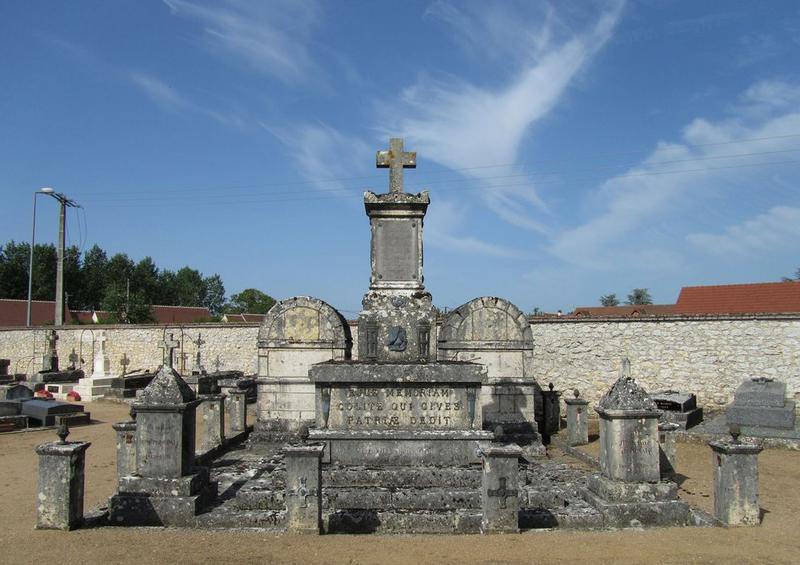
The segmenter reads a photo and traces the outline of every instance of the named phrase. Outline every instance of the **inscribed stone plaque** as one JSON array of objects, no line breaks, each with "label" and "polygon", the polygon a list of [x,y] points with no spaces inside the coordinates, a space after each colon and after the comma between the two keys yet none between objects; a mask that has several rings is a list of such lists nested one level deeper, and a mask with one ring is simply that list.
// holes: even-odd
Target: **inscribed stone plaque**
[{"label": "inscribed stone plaque", "polygon": [[284,315],[284,338],[289,340],[298,341],[315,341],[320,339],[320,325],[319,320],[320,314],[318,310],[312,308],[302,307],[295,307],[286,311]]},{"label": "inscribed stone plaque", "polygon": [[470,429],[467,388],[433,384],[424,386],[362,386],[336,387],[331,390],[330,414],[328,425],[330,429],[359,430],[380,430],[403,429],[432,430]]},{"label": "inscribed stone plaque", "polygon": [[391,220],[381,219],[376,223],[375,243],[376,274],[381,281],[411,281],[416,280],[418,275],[419,257],[418,241],[419,235],[419,220]]}]

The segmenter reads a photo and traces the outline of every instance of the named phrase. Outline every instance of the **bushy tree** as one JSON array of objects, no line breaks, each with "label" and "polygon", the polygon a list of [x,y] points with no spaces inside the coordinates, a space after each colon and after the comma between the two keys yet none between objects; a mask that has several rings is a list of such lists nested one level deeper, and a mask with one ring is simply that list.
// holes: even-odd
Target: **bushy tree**
[{"label": "bushy tree", "polygon": [[217,273],[203,279],[204,291],[204,299],[202,305],[208,308],[213,317],[219,315],[225,305],[225,289],[221,277]]},{"label": "bushy tree", "polygon": [[275,303],[275,299],[261,291],[253,288],[249,288],[231,296],[230,303],[226,309],[227,312],[234,313],[245,313],[266,314]]},{"label": "bushy tree", "polygon": [[600,304],[605,307],[609,307],[618,306],[620,302],[615,293],[605,295],[600,297]]},{"label": "bushy tree", "polygon": [[631,305],[645,305],[652,304],[652,298],[648,291],[648,289],[644,288],[635,288],[627,296],[626,304]]}]

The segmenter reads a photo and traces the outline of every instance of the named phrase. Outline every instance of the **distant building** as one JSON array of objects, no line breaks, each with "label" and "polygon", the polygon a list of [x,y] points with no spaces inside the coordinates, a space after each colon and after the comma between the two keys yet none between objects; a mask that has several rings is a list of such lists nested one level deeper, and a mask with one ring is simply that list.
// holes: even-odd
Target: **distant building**
[{"label": "distant building", "polygon": [[264,314],[240,313],[228,313],[222,315],[221,321],[225,323],[261,323],[266,315]]},{"label": "distant building", "polygon": [[[153,305],[151,311],[156,324],[171,324],[190,323],[211,319],[211,312],[206,307],[194,307]],[[26,326],[27,318],[27,300],[0,299],[0,327]],[[55,301],[31,301],[31,321],[33,326],[51,325],[54,319]],[[110,312],[89,310],[66,310],[65,315],[65,323],[94,324],[93,316],[102,321],[110,316]]]},{"label": "distant building", "polygon": [[760,313],[800,313],[800,281],[782,282],[683,287],[675,307],[675,314],[737,314]]},{"label": "distant building", "polygon": [[573,317],[623,317],[627,318],[631,317],[654,316],[668,316],[674,314],[675,304],[649,304],[647,305],[625,305],[605,307],[606,306],[590,307],[578,307],[569,315]]}]

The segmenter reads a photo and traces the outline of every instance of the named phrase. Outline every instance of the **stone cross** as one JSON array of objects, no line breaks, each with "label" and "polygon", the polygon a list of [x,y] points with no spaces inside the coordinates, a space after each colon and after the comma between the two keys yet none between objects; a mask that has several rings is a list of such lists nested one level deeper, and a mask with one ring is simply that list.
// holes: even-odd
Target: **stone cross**
[{"label": "stone cross", "polygon": [[174,334],[170,333],[168,339],[166,336],[159,347],[163,350],[163,360],[162,362],[164,366],[168,366],[169,368],[173,368],[173,351],[179,347],[180,343],[174,339]]},{"label": "stone cross", "polygon": [[79,359],[74,347],[73,347],[71,352],[68,358],[71,364],[71,369],[73,369],[74,370]]},{"label": "stone cross", "polygon": [[219,372],[220,367],[224,364],[220,359],[218,354],[213,363],[216,372]]},{"label": "stone cross", "polygon": [[198,371],[202,371],[201,356],[201,352],[200,350],[202,345],[206,343],[206,341],[202,339],[202,334],[198,332],[198,336],[196,340],[191,340],[196,347],[197,348],[195,358],[195,364],[193,368]]},{"label": "stone cross", "polygon": [[493,497],[500,497],[500,508],[506,508],[507,500],[508,497],[518,497],[518,491],[516,490],[507,488],[507,477],[499,477],[499,489],[489,489],[487,492],[488,496]]},{"label": "stone cross", "polygon": [[122,357],[119,361],[123,368],[122,375],[126,374],[127,367],[130,363],[130,361],[125,352]]},{"label": "stone cross", "polygon": [[51,330],[48,337],[48,341],[49,353],[55,353],[56,349],[56,343],[59,338],[55,330]]},{"label": "stone cross", "polygon": [[404,193],[403,174],[403,168],[416,168],[416,152],[405,152],[403,149],[403,138],[390,138],[390,150],[378,151],[376,157],[376,164],[377,168],[390,168],[390,193]]}]

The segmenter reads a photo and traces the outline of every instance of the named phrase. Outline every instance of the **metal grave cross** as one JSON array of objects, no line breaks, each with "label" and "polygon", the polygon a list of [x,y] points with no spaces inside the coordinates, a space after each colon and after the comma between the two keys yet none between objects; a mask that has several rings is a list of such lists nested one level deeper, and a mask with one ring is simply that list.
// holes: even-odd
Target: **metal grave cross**
[{"label": "metal grave cross", "polygon": [[159,347],[163,350],[163,365],[173,369],[173,351],[179,347],[180,343],[174,339],[174,334],[170,333],[168,339],[166,336]]},{"label": "metal grave cross", "polygon": [[377,168],[390,168],[390,193],[400,193],[404,192],[403,174],[403,168],[416,168],[416,152],[405,152],[403,149],[403,138],[391,138],[389,150],[378,151],[376,155],[376,164]]},{"label": "metal grave cross", "polygon": [[518,497],[518,491],[514,489],[507,489],[507,477],[499,477],[499,489],[488,489],[486,494],[490,497],[500,497],[500,508],[506,508],[507,500],[508,497]]},{"label": "metal grave cross", "polygon": [[70,361],[72,370],[73,368],[74,370],[79,359],[78,355],[76,352],[74,346],[68,358],[69,362]]},{"label": "metal grave cross", "polygon": [[218,373],[220,368],[220,367],[225,364],[220,360],[219,355],[217,355],[214,362],[213,363],[216,372]]},{"label": "metal grave cross", "polygon": [[122,357],[119,361],[123,368],[122,375],[124,376],[126,373],[127,367],[130,363],[130,359],[128,358],[126,353],[124,353]]},{"label": "metal grave cross", "polygon": [[52,353],[56,351],[56,342],[60,339],[55,330],[51,330],[48,336],[48,341],[49,353]]}]

